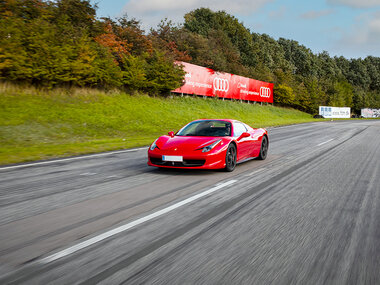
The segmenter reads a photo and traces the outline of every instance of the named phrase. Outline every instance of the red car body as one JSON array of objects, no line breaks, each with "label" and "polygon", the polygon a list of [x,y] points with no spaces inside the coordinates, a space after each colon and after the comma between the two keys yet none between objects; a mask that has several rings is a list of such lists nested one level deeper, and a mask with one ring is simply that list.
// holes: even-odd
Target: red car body
[{"label": "red car body", "polygon": [[[255,129],[239,121],[227,119],[217,120],[202,119],[191,122],[175,134],[171,132],[167,135],[159,137],[148,149],[148,165],[152,166],[170,168],[209,169],[217,169],[226,168],[226,163],[227,151],[232,143],[236,148],[235,163],[244,161],[251,158],[260,157],[261,147],[263,139],[265,136],[268,148],[268,135],[266,130],[261,128]],[[185,135],[178,135],[185,129],[192,124],[196,125],[205,124],[210,124],[211,121],[216,127],[210,126],[206,131],[206,135],[198,136],[189,134]],[[225,134],[216,129],[223,129],[217,125],[224,126]],[[260,159],[265,159],[266,154]],[[216,132],[220,133],[216,137]],[[210,147],[210,150],[204,148]],[[211,133],[208,136],[207,132]]]}]

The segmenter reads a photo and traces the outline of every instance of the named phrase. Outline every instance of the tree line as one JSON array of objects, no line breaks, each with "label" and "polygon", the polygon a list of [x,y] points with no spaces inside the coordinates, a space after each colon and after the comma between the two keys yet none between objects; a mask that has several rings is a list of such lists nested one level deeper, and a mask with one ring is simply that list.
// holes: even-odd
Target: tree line
[{"label": "tree line", "polygon": [[343,57],[332,57],[326,52],[316,54],[296,41],[282,38],[276,40],[267,35],[252,32],[234,17],[223,11],[214,12],[206,8],[199,8],[184,15],[184,23],[178,26],[164,19],[157,27],[147,32],[142,29],[140,21],[126,16],[116,19],[96,17],[96,5],[92,5],[89,0],[61,0],[53,1],[31,0],[1,0],[0,5],[0,79],[4,81],[24,82],[40,86],[85,86],[101,88],[117,87],[129,90],[137,90],[153,94],[167,94],[182,84],[185,72],[173,62],[177,60],[188,62],[217,70],[275,83],[274,96],[275,104],[292,107],[311,113],[316,113],[319,105],[340,106],[351,107],[358,114],[363,107],[380,108],[380,58],[369,56],[363,59],[347,59]]}]

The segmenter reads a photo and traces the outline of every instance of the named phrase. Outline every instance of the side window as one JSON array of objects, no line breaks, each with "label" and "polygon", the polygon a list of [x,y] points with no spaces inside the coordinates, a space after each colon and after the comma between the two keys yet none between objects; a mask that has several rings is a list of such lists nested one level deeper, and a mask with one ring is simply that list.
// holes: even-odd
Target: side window
[{"label": "side window", "polygon": [[240,123],[235,123],[233,124],[234,128],[234,137],[238,137],[243,133],[247,131],[244,125]]},{"label": "side window", "polygon": [[252,128],[249,126],[245,124],[244,125],[245,127],[247,132],[252,132]]}]

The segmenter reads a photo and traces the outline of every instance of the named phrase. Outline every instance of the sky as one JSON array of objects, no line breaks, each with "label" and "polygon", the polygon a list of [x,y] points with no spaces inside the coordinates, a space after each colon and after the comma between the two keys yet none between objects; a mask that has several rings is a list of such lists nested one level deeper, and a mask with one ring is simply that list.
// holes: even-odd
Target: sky
[{"label": "sky", "polygon": [[332,56],[343,56],[347,58],[364,58],[369,55],[380,57],[380,0],[264,0],[165,0],[90,0],[94,4],[98,5],[97,16],[115,18],[125,15],[129,18],[135,18],[141,21],[143,28],[148,31],[152,27],[156,27],[160,20],[167,18],[175,23],[183,23],[183,16],[192,10],[202,7],[207,7],[214,11],[224,10],[235,17],[254,33],[267,34],[276,40],[280,37],[297,41],[311,50],[315,53],[326,51]]}]

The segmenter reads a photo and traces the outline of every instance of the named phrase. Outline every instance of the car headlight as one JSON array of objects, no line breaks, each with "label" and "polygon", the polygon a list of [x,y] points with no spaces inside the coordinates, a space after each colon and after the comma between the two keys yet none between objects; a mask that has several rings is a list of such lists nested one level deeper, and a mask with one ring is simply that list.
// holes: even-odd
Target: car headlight
[{"label": "car headlight", "polygon": [[216,145],[222,141],[222,139],[220,139],[211,144],[202,148],[202,152],[208,152],[212,150]]},{"label": "car headlight", "polygon": [[156,143],[158,139],[156,139],[152,144],[150,147],[150,150],[155,150],[153,149],[158,148],[158,145],[157,147]]}]

